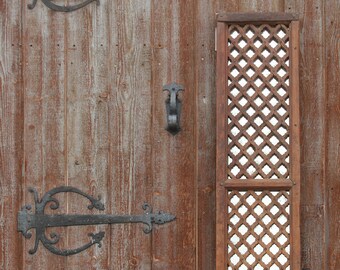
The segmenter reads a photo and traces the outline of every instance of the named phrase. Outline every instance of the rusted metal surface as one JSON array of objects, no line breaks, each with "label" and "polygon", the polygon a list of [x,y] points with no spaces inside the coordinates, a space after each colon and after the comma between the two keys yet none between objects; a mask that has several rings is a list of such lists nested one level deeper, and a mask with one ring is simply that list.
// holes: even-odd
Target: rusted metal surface
[{"label": "rusted metal surface", "polygon": [[[1,41],[0,59],[1,113],[0,235],[8,231],[8,237],[0,237],[0,268],[9,269],[95,269],[151,269],[151,265],[156,269],[214,269],[215,263],[215,188],[215,70],[214,29],[216,25],[216,13],[235,12],[283,12],[298,13],[301,23],[301,63],[300,68],[302,163],[302,268],[318,270],[329,264],[332,270],[339,268],[337,234],[338,208],[337,154],[336,147],[340,140],[337,135],[338,77],[338,0],[281,0],[263,1],[258,0],[136,1],[100,1],[99,7],[93,3],[72,13],[49,11],[40,0],[32,11],[26,7],[32,1],[2,1],[0,5]],[[178,216],[176,228],[168,227],[155,231],[155,238],[146,240],[143,232],[133,226],[116,226],[111,229],[101,228],[111,240],[110,249],[94,249],[72,259],[58,258],[40,249],[34,257],[26,254],[32,243],[22,243],[16,231],[16,213],[22,204],[30,200],[22,191],[36,185],[42,193],[56,186],[71,184],[93,194],[101,193],[110,213],[135,213],[144,201],[151,202],[154,207],[168,210]],[[165,131],[166,117],[164,110],[165,94],[159,90],[170,81],[180,81],[187,89],[182,95],[186,102],[182,114],[182,131],[173,138]],[[87,230],[78,230],[62,246],[84,240]],[[158,241],[169,243],[167,247],[157,248]],[[75,209],[66,207],[60,211],[72,213]],[[71,203],[77,202],[75,198],[64,196]],[[169,171],[176,166],[177,173]],[[53,1],[59,5],[65,1]]]}]

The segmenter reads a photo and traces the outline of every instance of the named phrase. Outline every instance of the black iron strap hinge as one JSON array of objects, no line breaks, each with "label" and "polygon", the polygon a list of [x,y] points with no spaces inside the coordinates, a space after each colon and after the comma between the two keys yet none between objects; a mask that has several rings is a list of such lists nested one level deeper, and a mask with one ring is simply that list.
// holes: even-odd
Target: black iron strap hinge
[{"label": "black iron strap hinge", "polygon": [[[97,2],[97,5],[99,5],[99,0],[85,0],[84,2],[74,5],[70,6],[66,6],[58,5],[54,3],[50,0],[42,0],[43,3],[49,8],[54,11],[65,12],[71,12],[79,9],[84,7],[93,2]],[[34,1],[30,4],[28,4],[28,8],[31,9],[32,9],[36,6],[37,2],[37,0],[32,0]]]},{"label": "black iron strap hinge", "polygon": [[56,247],[56,245],[60,239],[60,235],[54,232],[49,235],[49,237],[45,235],[45,230],[50,227],[74,226],[87,225],[109,224],[126,223],[143,223],[147,226],[143,229],[145,233],[151,233],[154,223],[159,225],[173,221],[176,217],[172,214],[160,212],[154,214],[150,205],[146,203],[143,204],[144,214],[140,215],[49,215],[44,213],[46,205],[50,203],[50,209],[55,210],[59,208],[59,201],[53,196],[59,193],[71,192],[76,193],[87,198],[91,204],[87,206],[90,210],[94,208],[100,210],[105,210],[104,204],[101,201],[100,197],[97,199],[73,187],[61,186],[48,191],[40,200],[36,189],[32,188],[28,190],[34,194],[35,208],[35,212],[32,214],[32,205],[25,205],[18,213],[18,231],[22,233],[26,238],[31,238],[32,234],[28,230],[36,229],[35,238],[35,244],[33,249],[29,250],[29,254],[34,254],[38,250],[39,241],[51,252],[58,255],[67,256],[79,253],[96,244],[101,248],[101,241],[104,236],[104,232],[94,233],[90,234],[91,240],[90,242],[76,249],[67,249],[63,250]]}]

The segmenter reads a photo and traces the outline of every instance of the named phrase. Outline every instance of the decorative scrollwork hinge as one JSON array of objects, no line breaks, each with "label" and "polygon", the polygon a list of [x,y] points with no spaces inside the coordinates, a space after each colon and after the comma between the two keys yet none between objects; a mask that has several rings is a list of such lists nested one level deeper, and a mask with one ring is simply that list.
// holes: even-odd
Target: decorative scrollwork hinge
[{"label": "decorative scrollwork hinge", "polygon": [[[97,5],[99,5],[99,0],[86,0],[83,2],[75,5],[69,6],[64,6],[58,5],[54,3],[50,0],[42,0],[42,1],[46,6],[52,10],[62,12],[71,12],[79,9],[84,7],[93,2],[97,2]],[[28,8],[31,9],[32,9],[36,6],[37,2],[37,0],[32,0],[34,1],[30,4],[28,4]]]},{"label": "decorative scrollwork hinge", "polygon": [[108,224],[127,223],[143,223],[147,226],[143,229],[145,233],[151,233],[154,224],[162,225],[162,224],[173,221],[176,217],[173,215],[159,211],[158,213],[153,213],[150,204],[143,203],[144,215],[49,215],[44,213],[46,205],[50,203],[50,209],[55,210],[59,208],[59,201],[53,196],[58,193],[62,193],[69,192],[76,193],[86,198],[91,202],[87,209],[91,209],[95,208],[101,211],[105,209],[104,205],[101,201],[100,195],[97,199],[73,187],[63,186],[48,191],[40,200],[36,189],[32,188],[28,190],[34,195],[35,207],[35,212],[32,214],[32,205],[25,205],[18,213],[18,231],[22,233],[27,238],[31,238],[32,234],[28,230],[36,229],[34,248],[29,250],[29,254],[33,254],[38,250],[39,240],[47,250],[57,255],[67,256],[79,253],[96,244],[101,247],[101,242],[104,236],[104,232],[94,233],[88,234],[91,238],[90,242],[76,249],[60,249],[55,246],[59,241],[60,235],[54,232],[47,237],[44,231],[50,227],[75,226],[88,225]]}]

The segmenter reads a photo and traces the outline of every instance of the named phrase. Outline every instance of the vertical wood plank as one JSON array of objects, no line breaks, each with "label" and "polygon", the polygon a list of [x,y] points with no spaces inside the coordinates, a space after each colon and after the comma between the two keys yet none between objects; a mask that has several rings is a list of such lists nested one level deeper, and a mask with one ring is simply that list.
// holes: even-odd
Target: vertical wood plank
[{"label": "vertical wood plank", "polygon": [[215,203],[215,162],[215,141],[216,137],[215,128],[215,108],[216,104],[215,100],[216,96],[214,89],[215,89],[215,31],[216,23],[214,19],[217,1],[196,1],[195,34],[195,61],[196,81],[195,85],[196,91],[196,143],[197,141],[196,149],[197,153],[196,158],[196,180],[197,184],[196,197],[196,265],[196,269],[214,269],[215,267]]},{"label": "vertical wood plank", "polygon": [[[68,175],[67,184],[78,188],[96,197],[100,196],[107,209],[108,201],[108,153],[109,149],[108,130],[108,99],[107,77],[110,71],[107,65],[107,61],[109,49],[107,34],[109,28],[106,10],[108,3],[104,2],[100,6],[92,5],[67,15],[67,21],[65,25],[66,39],[65,45],[67,60],[65,67],[68,76],[66,93],[67,115],[67,165]],[[89,233],[105,232],[102,249],[96,245],[85,251],[67,258],[67,268],[72,269],[106,269],[108,265],[108,256],[110,248],[109,226],[103,225],[99,226],[92,226],[68,228],[68,248],[80,246],[90,241]],[[80,197],[69,194],[68,199],[68,213],[86,213],[88,202]],[[88,213],[96,214],[100,211],[94,210]]]},{"label": "vertical wood plank", "polygon": [[196,117],[197,155],[196,159],[197,177],[197,198],[196,202],[197,216],[197,269],[215,269],[215,262],[216,256],[215,252],[216,238],[215,207],[216,153],[216,84],[215,74],[216,64],[215,39],[216,17],[217,12],[234,12],[238,11],[238,1],[196,1],[196,8],[195,35],[196,45],[195,52],[196,62],[195,66],[196,72],[196,84],[197,94],[196,98],[197,106]]},{"label": "vertical wood plank", "polygon": [[[112,73],[110,81],[109,115],[110,153],[110,174],[111,212],[119,214],[139,214],[144,212],[141,207],[144,202],[152,203],[151,149],[153,141],[151,136],[153,128],[151,114],[152,107],[151,70],[150,20],[151,12],[151,1],[138,2],[134,1],[115,0],[110,4],[110,44],[111,50],[110,69]],[[118,269],[151,269],[151,235],[144,234],[142,224],[125,224],[111,226],[111,246],[110,267]]]},{"label": "vertical wood plank", "polygon": [[216,88],[217,93],[216,96],[217,101],[216,108],[216,181],[216,254],[216,269],[219,270],[225,269],[226,261],[226,248],[225,244],[226,234],[226,218],[223,210],[226,206],[226,191],[224,187],[219,184],[224,181],[226,176],[226,157],[225,153],[227,137],[226,134],[226,125],[225,121],[226,109],[226,104],[227,66],[226,64],[227,60],[227,28],[225,23],[218,22],[217,27],[217,53]]},{"label": "vertical wood plank", "polygon": [[221,0],[216,0],[216,6],[217,8],[216,13],[234,12],[238,12],[239,10],[239,8],[240,0],[227,0],[229,1]]},{"label": "vertical wood plank", "polygon": [[326,32],[324,34],[324,39],[326,46],[325,64],[326,84],[326,130],[325,145],[326,149],[325,154],[325,176],[326,186],[325,186],[327,202],[327,215],[325,220],[326,238],[326,256],[325,260],[329,270],[333,270],[340,269],[340,202],[339,198],[340,194],[339,168],[340,160],[340,153],[339,149],[340,141],[340,124],[339,117],[340,103],[339,82],[340,66],[339,68],[340,58],[340,21],[339,16],[340,4],[339,0],[325,1],[325,11],[324,15]]},{"label": "vertical wood plank", "polygon": [[290,27],[290,35],[289,40],[290,44],[289,48],[290,62],[290,72],[289,76],[290,92],[289,94],[290,98],[290,154],[290,165],[291,179],[294,183],[294,184],[291,190],[291,200],[290,225],[291,223],[290,240],[291,251],[290,253],[291,269],[296,270],[301,269],[301,254],[300,231],[300,176],[301,178],[300,171],[300,122],[299,89],[299,34],[299,21],[292,21]]},{"label": "vertical wood plank", "polygon": [[[65,153],[64,130],[65,126],[64,107],[64,75],[63,71],[64,51],[63,26],[64,18],[63,14],[50,12],[40,3],[33,11],[23,7],[23,41],[22,45],[23,55],[23,77],[25,97],[24,106],[24,135],[24,158],[25,162],[23,191],[25,204],[33,201],[32,195],[28,193],[28,187],[35,187],[41,195],[53,187],[65,184]],[[34,246],[33,238],[29,241],[25,240],[23,269],[37,269],[43,265],[44,268],[65,269],[65,258],[56,256],[41,246],[35,256],[28,255],[28,250]],[[59,229],[55,231],[64,235],[65,229]],[[65,205],[61,204],[59,211],[65,210]],[[63,245],[63,238],[59,243]],[[60,198],[61,203],[64,198]]]},{"label": "vertical wood plank", "polygon": [[21,64],[22,59],[21,54],[21,49],[22,37],[20,1],[2,1],[0,4],[0,106],[0,269],[21,269],[23,257],[23,251],[21,239],[17,235],[16,211],[21,205],[21,196],[23,149],[23,96]]},{"label": "vertical wood plank", "polygon": [[250,0],[240,0],[239,3],[239,12],[280,12],[284,11],[284,6],[285,0],[254,0],[256,1]]},{"label": "vertical wood plank", "polygon": [[[194,1],[165,1],[152,1],[152,44],[153,48],[152,65],[153,117],[153,169],[153,203],[155,208],[175,213],[177,217],[176,221],[155,229],[152,238],[152,250],[153,254],[152,269],[195,269],[195,263],[195,160],[196,156],[195,127],[195,102],[196,96],[194,67],[195,63],[194,50],[195,46],[194,33]],[[184,85],[185,91],[179,95],[182,100],[181,125],[182,129],[177,135],[173,136],[165,130],[166,124],[165,100],[168,94],[162,92],[162,86],[174,81]]]},{"label": "vertical wood plank", "polygon": [[[86,146],[88,149],[90,158],[87,162],[86,168],[89,172],[90,179],[90,190],[95,193],[100,195],[102,200],[105,204],[106,213],[111,214],[110,208],[111,198],[109,186],[110,181],[109,176],[109,165],[110,167],[109,150],[110,143],[109,136],[109,95],[110,91],[109,87],[111,72],[108,59],[111,59],[109,33],[110,29],[108,7],[109,9],[110,3],[106,1],[97,5],[93,4],[87,7],[91,12],[90,18],[92,27],[87,30],[92,32],[88,41],[89,43],[88,62],[90,86],[90,96],[88,108],[90,116],[91,144]],[[110,267],[109,263],[111,251],[110,232],[110,228],[106,225],[97,227],[96,232],[101,231],[105,232],[103,243],[101,248],[97,247],[93,250],[93,256],[91,260],[91,267],[94,269],[106,269]]]},{"label": "vertical wood plank", "polygon": [[[110,28],[107,11],[109,4],[103,1],[100,6],[90,5],[84,9],[82,14],[74,14],[74,17],[70,17],[67,23],[67,50],[68,60],[65,67],[69,74],[67,93],[68,119],[67,125],[69,185],[75,186],[95,196],[100,195],[105,206],[106,212],[109,212],[110,197],[108,193],[109,173],[108,169],[109,165],[109,145],[108,100],[109,92],[108,85],[110,73],[107,60],[110,53],[108,32]],[[84,229],[74,228],[69,232],[69,246],[80,245],[89,240],[86,233],[104,231],[105,235],[102,248],[95,246],[83,254],[68,260],[68,265],[74,269],[88,268],[95,269],[106,269],[108,266],[110,250],[110,232],[108,226],[95,226]],[[79,197],[74,197],[70,202],[70,208],[72,212],[80,210]],[[88,203],[81,201],[83,210]],[[75,237],[70,236],[76,231]],[[81,27],[77,25],[80,21]],[[85,257],[83,262],[79,263]]]},{"label": "vertical wood plank", "polygon": [[325,257],[324,253],[326,249],[325,244],[325,207],[324,203],[325,199],[324,166],[325,99],[324,56],[325,45],[323,36],[324,26],[323,0],[302,1],[298,0],[285,0],[285,10],[288,12],[296,12],[300,14],[301,32],[300,44],[301,48],[300,55],[300,86],[301,122],[301,184],[302,188],[301,193],[301,236],[302,262],[301,269],[325,269]]}]

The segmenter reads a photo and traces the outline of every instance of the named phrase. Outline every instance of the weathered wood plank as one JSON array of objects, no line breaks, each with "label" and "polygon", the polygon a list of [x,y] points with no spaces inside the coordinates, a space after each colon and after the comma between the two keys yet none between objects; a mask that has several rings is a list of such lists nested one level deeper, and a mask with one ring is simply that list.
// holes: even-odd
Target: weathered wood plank
[{"label": "weathered wood plank", "polygon": [[196,63],[195,67],[196,71],[196,83],[197,95],[196,99],[197,105],[196,119],[197,153],[197,158],[196,162],[197,166],[197,199],[196,203],[197,215],[197,269],[214,269],[216,264],[215,259],[215,240],[216,236],[215,221],[215,183],[216,176],[215,172],[216,160],[216,149],[215,145],[216,131],[216,92],[215,67],[216,69],[215,42],[215,32],[216,22],[215,18],[217,13],[222,12],[234,12],[238,11],[238,1],[232,1],[198,1],[196,4],[196,24],[195,33],[196,47],[195,51]]},{"label": "weathered wood plank", "polygon": [[216,154],[215,147],[216,132],[215,131],[216,122],[215,111],[216,102],[215,79],[215,31],[216,23],[215,18],[217,7],[217,1],[203,1],[196,1],[195,30],[195,72],[196,82],[195,86],[196,90],[196,123],[195,125],[197,146],[196,167],[196,183],[197,187],[196,194],[196,221],[197,225],[196,254],[196,269],[215,269],[215,204],[215,168],[216,164],[215,159]]},{"label": "weathered wood plank", "polygon": [[227,76],[226,72],[227,68],[225,59],[227,59],[227,49],[226,38],[228,34],[226,24],[221,22],[217,24],[217,35],[216,44],[217,48],[216,71],[216,269],[218,270],[225,269],[226,265],[226,251],[227,249],[225,245],[226,233],[225,215],[223,210],[226,204],[226,193],[224,188],[219,185],[225,178],[226,172],[227,155],[226,157],[225,152],[227,141],[227,134],[225,117],[226,113],[226,104],[225,100],[227,99],[226,94]]},{"label": "weathered wood plank", "polygon": [[[89,194],[96,196],[100,195],[104,204],[108,205],[108,153],[109,147],[108,132],[107,77],[110,71],[106,61],[109,51],[107,33],[109,28],[106,11],[108,3],[103,2],[100,7],[92,5],[72,13],[68,14],[65,26],[66,34],[65,50],[67,61],[65,65],[65,72],[67,72],[67,88],[66,92],[67,106],[67,163],[68,175],[67,184],[78,188]],[[96,246],[76,255],[67,258],[67,268],[72,269],[107,269],[110,247],[108,226],[102,225],[68,229],[68,248],[80,246],[90,241],[87,233],[96,233],[103,230],[106,236],[103,240],[103,249]],[[95,210],[88,212],[86,201],[77,196],[69,195],[68,200],[68,207],[69,213],[99,213]]]},{"label": "weathered wood plank", "polygon": [[324,26],[323,19],[323,0],[302,1],[296,0],[286,0],[284,9],[288,12],[295,12],[300,14],[301,29],[300,48],[300,92],[301,116],[301,139],[302,143],[301,148],[301,218],[302,223],[301,226],[302,262],[301,269],[325,269],[325,227],[324,223],[325,219],[325,207],[324,203],[325,197],[324,180],[324,155],[325,105],[324,50],[325,43],[323,37]]},{"label": "weathered wood plank", "polygon": [[300,110],[299,97],[300,93],[299,88],[299,44],[300,46],[299,34],[300,30],[298,21],[293,21],[290,25],[289,49],[290,63],[289,83],[290,87],[289,97],[290,109],[290,150],[289,148],[290,156],[290,179],[294,184],[290,193],[291,199],[290,222],[291,226],[290,233],[290,244],[291,248],[290,252],[291,268],[293,270],[301,270],[301,229],[300,231],[301,217],[300,205],[301,197],[301,177],[300,156],[301,152],[300,129]]},{"label": "weathered wood plank", "polygon": [[[64,113],[64,78],[63,67],[64,55],[63,48],[63,14],[49,14],[41,3],[33,10],[23,9],[23,42],[22,46],[23,54],[23,79],[25,96],[24,107],[25,134],[24,141],[24,158],[25,162],[23,190],[24,194],[24,203],[33,202],[33,198],[28,192],[28,187],[36,187],[41,195],[53,187],[65,184],[65,159],[64,126],[65,122]],[[26,252],[34,246],[33,237],[31,241],[25,241],[23,269],[49,268],[60,269],[65,269],[65,258],[54,255],[41,246],[33,257]],[[66,232],[62,228],[55,231],[59,233]],[[61,204],[60,211],[66,208]],[[63,245],[63,239],[59,243]]]},{"label": "weathered wood plank", "polygon": [[[174,213],[177,217],[177,221],[155,229],[153,234],[152,243],[153,256],[152,269],[195,269],[195,199],[196,177],[195,168],[196,150],[195,125],[196,121],[195,108],[196,91],[195,86],[195,60],[194,51],[195,47],[194,32],[194,1],[153,1],[151,23],[153,54],[152,61],[153,122],[153,169],[153,201],[154,207]],[[182,102],[181,123],[182,129],[177,135],[173,136],[165,130],[166,124],[166,114],[164,102],[168,95],[162,92],[162,86],[173,81],[180,83],[186,88],[180,95]]]},{"label": "weathered wood plank", "polygon": [[324,42],[326,45],[325,63],[326,67],[325,71],[326,89],[326,131],[325,144],[326,150],[325,155],[325,172],[327,207],[327,215],[325,221],[326,237],[327,247],[325,259],[329,270],[333,270],[340,269],[340,202],[339,198],[340,194],[339,168],[340,160],[340,153],[339,149],[340,141],[340,121],[339,117],[340,105],[339,80],[340,68],[340,21],[339,17],[340,5],[340,0],[325,1],[325,13],[324,11],[325,24],[324,29],[328,29],[324,34]]},{"label": "weathered wood plank", "polygon": [[299,15],[295,14],[280,12],[264,12],[266,13],[252,12],[243,13],[237,12],[239,13],[221,13],[217,16],[217,20],[220,21],[239,23],[256,23],[260,24],[268,22],[281,23],[288,23],[293,20],[297,20]]},{"label": "weathered wood plank", "polygon": [[287,179],[278,179],[274,181],[271,179],[247,179],[247,183],[246,184],[244,180],[238,179],[234,179],[230,180],[226,180],[220,184],[227,188],[233,189],[237,189],[264,190],[275,190],[280,189],[278,190],[284,189],[289,190],[294,184],[291,180]]},{"label": "weathered wood plank", "polygon": [[[90,99],[89,107],[84,110],[89,110],[91,127],[91,144],[87,146],[90,159],[88,160],[87,171],[90,167],[89,174],[91,183],[90,187],[92,191],[100,195],[105,205],[106,212],[111,213],[110,204],[112,197],[109,187],[110,180],[109,177],[109,149],[110,145],[109,134],[109,106],[108,102],[109,96],[109,87],[111,72],[112,72],[108,64],[110,56],[110,46],[109,31],[110,27],[109,20],[110,15],[107,11],[110,5],[109,2],[101,2],[100,6],[92,5],[88,7],[91,12],[90,18],[91,22],[91,29],[92,33],[89,37],[89,58],[88,62],[90,73],[89,72],[90,85]],[[107,269],[109,264],[111,250],[110,235],[110,230],[109,226],[99,226],[95,231],[104,231],[105,235],[102,248],[96,247],[93,252],[93,257],[91,263],[92,269]]]},{"label": "weathered wood plank", "polygon": [[[111,30],[109,28],[111,57],[109,65],[111,73],[109,88],[109,100],[110,168],[110,180],[109,189],[111,193],[110,209],[113,213],[122,214],[139,214],[144,212],[141,207],[144,202],[152,203],[152,177],[151,173],[152,125],[151,111],[152,107],[151,74],[151,58],[150,27],[151,1],[145,1],[141,2],[116,0],[111,2],[109,9]],[[142,224],[125,224],[111,226],[111,244],[110,267],[118,269],[151,269],[151,235],[144,235]]]},{"label": "weathered wood plank", "polygon": [[[82,10],[83,14],[75,14],[69,17],[67,24],[72,26],[68,28],[67,39],[67,53],[68,57],[67,68],[69,74],[67,94],[68,124],[67,122],[69,185],[76,186],[96,196],[99,194],[108,212],[110,200],[108,185],[109,179],[109,159],[108,155],[109,151],[108,94],[108,80],[110,73],[107,60],[110,53],[108,32],[110,27],[107,13],[108,3],[104,2],[99,6],[91,5]],[[102,249],[97,246],[78,256],[68,259],[68,265],[74,269],[85,267],[93,269],[106,269],[108,264],[110,249],[110,231],[108,226],[91,226],[93,227],[79,229],[75,228],[69,232],[69,237],[75,230],[77,234],[70,239],[68,245],[75,246],[88,241],[87,232],[105,231]],[[83,210],[88,203],[84,202],[83,208],[75,209],[81,205],[73,205],[71,212]],[[84,265],[78,263],[85,257]],[[75,197],[73,203],[78,202],[79,198]],[[83,27],[76,26],[79,22]],[[72,201],[70,201],[70,208],[72,208]]]},{"label": "weathered wood plank", "polygon": [[[254,0],[256,1],[250,0],[241,0],[239,1],[238,2],[238,12],[242,13],[243,12],[255,12],[259,13],[272,12],[283,12],[284,6],[284,1],[286,0]],[[255,15],[258,16],[267,16],[263,14],[258,14],[260,15]]]},{"label": "weathered wood plank", "polygon": [[220,13],[231,12],[239,12],[239,0],[230,0],[226,1],[222,0],[216,0],[216,6],[217,8],[216,15]]},{"label": "weathered wood plank", "polygon": [[22,40],[21,31],[21,18],[20,1],[2,1],[0,4],[0,106],[0,269],[21,269],[23,254],[22,243],[17,234],[16,210],[21,206],[21,195],[23,151],[23,94],[21,64],[22,59],[21,54],[21,44]]}]

